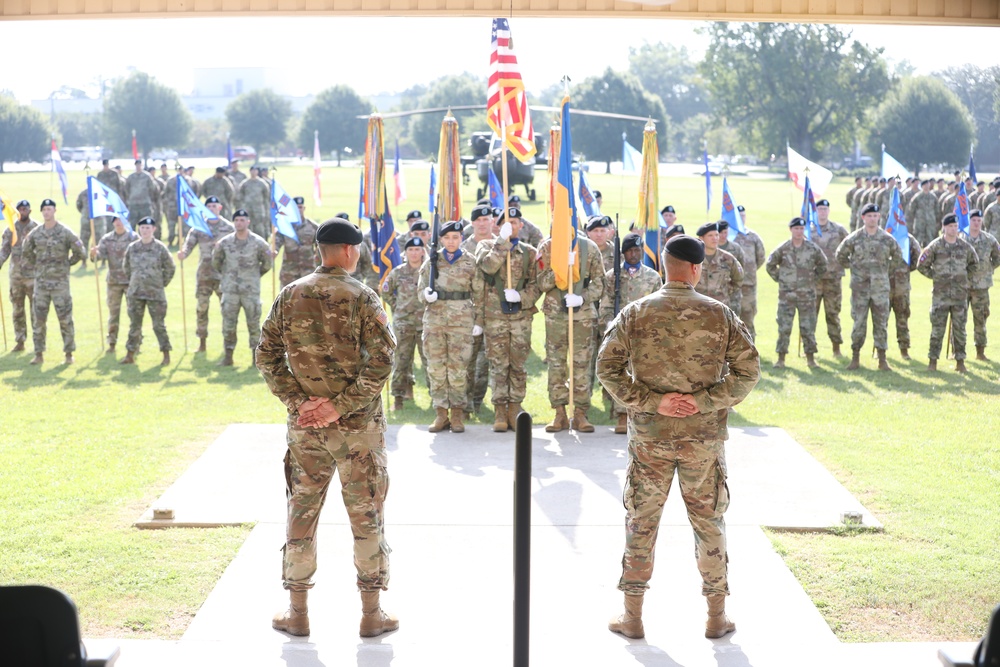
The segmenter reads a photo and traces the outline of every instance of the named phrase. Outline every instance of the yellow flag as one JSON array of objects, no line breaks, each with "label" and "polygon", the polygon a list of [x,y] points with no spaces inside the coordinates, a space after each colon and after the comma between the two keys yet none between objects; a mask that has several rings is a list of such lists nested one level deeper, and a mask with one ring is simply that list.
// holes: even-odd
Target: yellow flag
[{"label": "yellow flag", "polygon": [[18,239],[15,224],[19,217],[10,199],[5,195],[0,192],[0,214],[4,220],[12,235],[12,246],[16,244]]}]

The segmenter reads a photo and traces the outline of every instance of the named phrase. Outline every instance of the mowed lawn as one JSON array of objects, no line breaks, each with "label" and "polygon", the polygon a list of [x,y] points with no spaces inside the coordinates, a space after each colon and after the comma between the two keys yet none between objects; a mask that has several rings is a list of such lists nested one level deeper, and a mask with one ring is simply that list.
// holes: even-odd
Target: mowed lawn
[{"label": "mowed lawn", "polygon": [[[28,365],[31,353],[0,353],[0,398],[5,407],[0,449],[0,584],[39,582],[63,588],[77,601],[87,636],[179,637],[250,529],[138,531],[130,525],[229,423],[281,423],[285,411],[259,380],[241,323],[235,368],[217,368],[222,351],[218,302],[212,304],[208,355],[194,355],[194,257],[185,263],[188,352],[184,352],[180,273],[169,287],[168,328],[174,348],[173,364],[162,370],[149,322],[145,328],[145,350],[134,367],[124,367],[105,354],[98,334],[97,291],[93,269],[71,272],[77,340],[76,366],[62,366],[58,325],[50,313],[47,360],[41,368]],[[859,372],[846,373],[844,360],[833,360],[822,320],[818,332],[820,369],[808,370],[803,359],[790,355],[788,369],[774,371],[776,285],[760,270],[758,341],[764,373],[760,385],[732,418],[734,425],[780,426],[792,434],[885,523],[885,532],[771,533],[773,543],[840,638],[848,641],[973,640],[982,634],[989,611],[1000,599],[1000,574],[995,553],[1000,542],[1000,459],[996,435],[1000,428],[1000,363],[969,361],[969,375],[959,376],[945,360],[935,376],[925,373],[929,328],[930,282],[914,272],[911,326],[913,362],[901,361],[890,319],[890,373],[875,372],[870,333]],[[768,252],[788,237],[787,221],[799,209],[800,195],[785,181],[764,176],[731,177],[735,200],[748,208],[751,227],[762,235]],[[294,165],[279,168],[277,178],[290,193],[306,195],[309,216],[319,221],[341,210],[357,215],[358,167],[324,168],[324,207],[311,205],[312,169]],[[660,205],[675,204],[682,223],[692,229],[717,213],[722,179],[714,179],[713,215],[706,216],[704,180],[692,175],[660,178]],[[543,319],[535,319],[527,407],[538,424],[552,418],[546,395]],[[590,185],[604,192],[606,213],[620,212],[624,230],[635,209],[636,178],[593,174]],[[0,193],[31,200],[37,220],[40,199],[54,194],[49,174],[0,173]],[[406,169],[409,200],[391,209],[399,220],[412,208],[427,211],[428,170],[415,166]],[[396,423],[430,423],[433,415],[425,389],[417,387],[417,406],[389,416]],[[70,206],[59,206],[58,217],[76,231],[80,220],[72,202],[84,183],[83,172],[70,172]],[[828,190],[834,220],[847,221],[843,196],[852,183],[839,179]],[[13,346],[6,266],[1,277],[8,348]],[[525,215],[545,228],[545,202],[524,203]],[[991,355],[1000,359],[1000,317],[990,321]],[[850,341],[849,290],[845,289],[842,329]],[[598,390],[591,419],[609,424]],[[262,280],[262,300],[271,302],[271,276]],[[477,421],[492,424],[488,400]],[[464,189],[471,209],[476,180]],[[121,350],[128,323],[123,311]]]}]

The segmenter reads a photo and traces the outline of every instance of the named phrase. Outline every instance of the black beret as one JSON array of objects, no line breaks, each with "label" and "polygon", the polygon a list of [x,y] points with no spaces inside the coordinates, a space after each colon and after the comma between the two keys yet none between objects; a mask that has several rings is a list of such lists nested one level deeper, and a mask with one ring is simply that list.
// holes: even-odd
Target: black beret
[{"label": "black beret", "polygon": [[404,249],[412,247],[426,247],[426,245],[422,238],[418,237],[412,237],[405,242]]},{"label": "black beret", "polygon": [[969,212],[969,217],[983,217],[983,213],[982,210],[978,209],[974,209]]},{"label": "black beret", "polygon": [[210,196],[206,198],[205,203],[208,204],[213,203],[217,204],[221,204],[221,201],[215,196]]},{"label": "black beret", "polygon": [[699,227],[696,233],[699,238],[710,232],[715,231],[719,231],[719,226],[717,222],[712,222],[703,224]]},{"label": "black beret", "polygon": [[17,203],[15,208],[28,207],[30,208],[30,203],[27,199],[22,199]]},{"label": "black beret", "polygon": [[511,206],[501,213],[498,220],[498,224],[502,224],[507,218],[522,218],[521,210],[515,206]]},{"label": "black beret", "polygon": [[665,245],[665,252],[669,255],[681,260],[694,264],[699,264],[703,262],[705,257],[705,250],[703,242],[699,239],[694,238],[686,235],[680,235],[671,238]]},{"label": "black beret", "polygon": [[621,252],[624,252],[633,248],[639,248],[643,247],[643,241],[641,235],[634,233],[629,233],[623,238],[621,246]]},{"label": "black beret", "polygon": [[411,226],[411,231],[430,231],[430,223],[424,220],[420,220]]},{"label": "black beret", "polygon": [[44,208],[45,206],[49,206],[56,207],[56,203],[53,199],[45,198],[47,199],[43,199],[40,205],[40,208]]},{"label": "black beret", "polygon": [[789,228],[800,227],[806,227],[806,222],[803,218],[799,217],[795,217],[790,220],[788,226]]},{"label": "black beret", "polygon": [[746,211],[745,207],[741,204],[739,205],[737,205],[737,211],[741,212],[741,213]]},{"label": "black beret", "polygon": [[985,182],[981,180],[976,183],[977,187],[980,186],[985,186]]},{"label": "black beret", "polygon": [[323,244],[337,244],[358,245],[363,242],[363,234],[357,227],[348,221],[340,218],[333,218],[323,222],[319,227],[316,234],[316,242]]},{"label": "black beret", "polygon": [[134,164],[141,164],[142,162],[142,160],[140,159],[135,159],[134,162]]},{"label": "black beret", "polygon": [[599,199],[602,198],[602,194],[600,190],[593,190],[592,194],[595,199]]},{"label": "black beret", "polygon": [[826,199],[821,199],[815,203],[817,207],[821,206],[825,206],[828,207],[830,206],[830,202]]},{"label": "black beret", "polygon": [[586,226],[586,231],[592,231],[599,228],[612,227],[614,224],[612,219],[608,216],[595,215],[590,218]]},{"label": "black beret", "polygon": [[942,222],[942,226],[953,224],[957,224],[958,222],[957,216],[953,213],[949,213],[943,217]]},{"label": "black beret", "polygon": [[508,199],[508,204],[510,205],[514,204],[518,204],[522,201],[521,200],[519,196],[515,194],[512,194]]},{"label": "black beret", "polygon": [[137,226],[145,225],[149,225],[156,226],[157,224],[155,220],[151,217],[146,216],[148,217],[144,217],[138,221]]},{"label": "black beret", "polygon": [[192,165],[188,165],[190,166],[184,167],[185,172],[186,171],[194,171],[195,167]]},{"label": "black beret", "polygon": [[407,214],[406,219],[408,221],[412,219],[417,219],[422,218],[422,213],[418,210],[412,210]]},{"label": "black beret", "polygon": [[441,224],[439,232],[441,236],[452,232],[456,232],[462,236],[464,226],[461,221],[452,221]]},{"label": "black beret", "polygon": [[717,220],[718,231],[720,232],[724,230],[728,230],[729,228],[729,224],[727,221],[723,220],[719,220],[718,222]]},{"label": "black beret", "polygon": [[863,207],[861,211],[861,215],[865,215],[869,213],[878,213],[880,210],[878,205],[873,203],[869,203]]},{"label": "black beret", "polygon": [[298,196],[297,196],[293,198],[293,201],[298,205],[304,205],[305,201],[304,197]]},{"label": "black beret", "polygon": [[227,170],[227,168],[222,166],[216,168],[215,173],[220,173],[225,174]]},{"label": "black beret", "polygon": [[258,168],[259,171],[268,171],[269,169],[269,167],[268,166],[260,165]]},{"label": "black beret", "polygon": [[661,215],[664,213],[676,213],[675,208],[671,205],[667,205],[660,211]]},{"label": "black beret", "polygon": [[473,209],[471,213],[471,219],[474,220],[481,217],[492,217],[493,210],[490,206],[487,205],[483,206],[479,206]]},{"label": "black beret", "polygon": [[995,187],[1000,187],[1000,178],[996,178],[992,183]]},{"label": "black beret", "polygon": [[350,221],[350,218],[347,212],[338,212],[334,217],[349,221]]},{"label": "black beret", "polygon": [[498,217],[502,216],[504,212],[502,208],[498,207],[493,207],[492,209],[492,213],[494,217]]},{"label": "black beret", "polygon": [[930,179],[925,179],[920,182],[921,187],[922,186],[928,184],[932,184],[934,180]]},{"label": "black beret", "polygon": [[476,202],[477,207],[478,206],[490,206],[491,203],[489,198],[488,197],[484,197],[480,199]]},{"label": "black beret", "polygon": [[237,217],[243,217],[248,218],[250,217],[247,211],[243,209],[238,209],[233,212],[233,220]]},{"label": "black beret", "polygon": [[184,170],[184,168],[182,165],[178,164],[175,166],[175,170],[179,172]]},{"label": "black beret", "polygon": [[683,225],[679,224],[674,224],[667,228],[664,232],[664,238],[668,238],[674,235],[680,234],[684,234],[685,232]]}]

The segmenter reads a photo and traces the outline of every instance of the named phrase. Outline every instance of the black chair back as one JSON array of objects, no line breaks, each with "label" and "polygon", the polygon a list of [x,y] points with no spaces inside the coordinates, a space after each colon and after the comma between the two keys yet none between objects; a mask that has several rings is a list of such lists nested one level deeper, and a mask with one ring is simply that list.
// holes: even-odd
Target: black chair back
[{"label": "black chair back", "polygon": [[48,587],[31,585],[0,587],[0,662],[21,667],[80,667],[86,663],[80,636],[76,607],[70,598],[60,591]]}]

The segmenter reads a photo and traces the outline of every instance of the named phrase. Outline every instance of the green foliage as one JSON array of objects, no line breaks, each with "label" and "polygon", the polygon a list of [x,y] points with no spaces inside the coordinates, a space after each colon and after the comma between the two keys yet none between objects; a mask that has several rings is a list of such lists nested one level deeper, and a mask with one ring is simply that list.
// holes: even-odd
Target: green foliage
[{"label": "green foliage", "polygon": [[673,123],[678,124],[697,114],[710,112],[710,105],[708,100],[706,87],[697,70],[697,64],[685,46],[679,47],[662,43],[652,44],[647,43],[638,48],[630,46],[629,63],[629,72],[637,77],[646,90],[658,96],[663,103]]},{"label": "green foliage", "polygon": [[232,139],[238,142],[252,144],[259,152],[265,148],[272,148],[283,142],[287,135],[287,123],[292,114],[291,104],[289,100],[270,89],[257,89],[242,94],[236,98],[226,107],[225,114],[230,127]]},{"label": "green foliage", "polygon": [[64,112],[55,114],[54,121],[58,132],[61,136],[60,147],[69,146],[94,146],[102,144],[103,126],[103,120],[100,114],[72,112]]},{"label": "green foliage", "polygon": [[[486,98],[486,78],[467,73],[442,77],[430,83],[426,92],[420,99],[420,108],[443,108],[470,105],[483,105],[484,109],[452,112],[459,124],[460,146],[467,146],[466,140],[472,132],[489,130],[486,120],[485,108]],[[422,114],[414,117],[410,124],[410,141],[422,155],[436,157],[439,148],[441,125],[445,112]]]},{"label": "green foliage", "polygon": [[184,150],[183,155],[192,157],[215,156],[225,155],[226,151],[224,121],[220,119],[194,119],[188,145]]},{"label": "green foliage", "polygon": [[881,143],[899,161],[917,173],[923,164],[938,163],[961,166],[967,164],[968,152],[974,136],[974,128],[968,113],[956,95],[949,90],[941,80],[933,77],[914,77],[903,81],[899,88],[891,93],[878,108],[874,116],[874,129],[869,140],[869,151],[881,155]]},{"label": "green foliage", "polygon": [[140,155],[147,156],[155,147],[180,148],[186,144],[192,128],[192,119],[176,91],[160,83],[144,72],[134,72],[126,78],[118,81],[107,94],[104,105],[105,136],[110,147],[119,154],[127,155],[131,152],[132,131],[135,130]]},{"label": "green foliage", "polygon": [[943,81],[950,91],[956,95],[971,115],[975,126],[975,151],[977,155],[987,156],[992,162],[1000,152],[1000,120],[994,110],[994,97],[993,92],[1000,84],[1000,66],[995,65],[984,68],[971,64],[955,66],[933,75]]},{"label": "green foliage", "polygon": [[11,97],[0,95],[0,172],[3,172],[3,162],[24,161],[41,161],[49,149],[50,129],[43,115],[37,110],[19,103]]},{"label": "green foliage", "polygon": [[807,157],[828,147],[849,145],[871,108],[877,104],[891,84],[881,49],[871,49],[850,39],[850,34],[830,25],[766,23],[750,24],[714,23],[706,29],[712,40],[700,70],[708,83],[716,113],[740,130],[746,143],[758,153],[784,153],[786,142]]},{"label": "green foliage", "polygon": [[299,148],[310,155],[314,145],[314,132],[318,130],[321,147],[328,151],[335,151],[338,156],[338,163],[344,148],[349,148],[357,154],[364,154],[366,128],[365,122],[356,116],[369,114],[374,110],[371,102],[361,96],[349,86],[340,84],[320,92],[304,113],[300,124],[297,143]]}]

